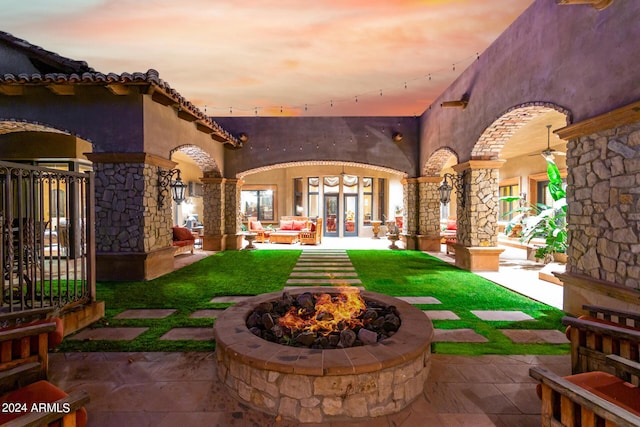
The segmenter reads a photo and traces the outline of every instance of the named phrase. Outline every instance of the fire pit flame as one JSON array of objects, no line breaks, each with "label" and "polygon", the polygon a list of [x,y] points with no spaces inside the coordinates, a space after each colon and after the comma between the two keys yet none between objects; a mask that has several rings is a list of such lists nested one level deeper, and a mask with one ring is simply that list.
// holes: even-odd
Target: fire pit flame
[{"label": "fire pit flame", "polygon": [[311,309],[311,303],[299,308],[293,307],[282,317],[278,319],[278,324],[293,331],[306,331],[317,332],[323,335],[363,326],[362,320],[358,319],[366,309],[366,305],[357,288],[341,288],[340,294],[333,296],[327,293],[315,295],[315,303]]}]

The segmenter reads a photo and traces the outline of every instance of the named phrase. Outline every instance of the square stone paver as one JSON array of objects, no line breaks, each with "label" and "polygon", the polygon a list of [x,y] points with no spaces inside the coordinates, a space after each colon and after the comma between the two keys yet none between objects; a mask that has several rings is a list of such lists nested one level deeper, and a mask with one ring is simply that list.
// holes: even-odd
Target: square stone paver
[{"label": "square stone paver", "polygon": [[122,340],[129,341],[134,339],[150,328],[144,327],[124,327],[110,328],[106,328],[86,329],[73,336],[66,338],[70,340],[106,340],[111,341]]},{"label": "square stone paver", "polygon": [[503,329],[499,330],[514,343],[519,343],[562,344],[566,344],[570,342],[562,331],[554,330],[511,330]]},{"label": "square stone paver", "polygon": [[401,300],[402,300],[411,304],[441,304],[441,302],[437,299],[433,297],[394,297]]},{"label": "square stone paver", "polygon": [[204,328],[197,328],[195,327],[191,328],[185,327],[183,328],[174,328],[170,330],[159,339],[164,340],[194,340],[203,341],[210,340],[214,339],[213,329],[212,327]]},{"label": "square stone paver", "polygon": [[485,310],[473,310],[470,312],[482,320],[489,321],[515,321],[532,320],[534,318],[520,311],[507,311]]},{"label": "square stone paver", "polygon": [[[285,286],[283,289],[283,291],[292,291],[300,289],[303,289],[307,286]],[[349,286],[349,288],[353,288],[357,289],[361,291],[365,291],[365,288],[361,286]]]},{"label": "square stone paver", "polygon": [[201,309],[203,310],[198,310],[190,314],[189,318],[216,318],[220,316],[224,310],[222,309]]},{"label": "square stone paver", "polygon": [[218,302],[223,303],[235,303],[239,302],[244,301],[250,298],[253,298],[253,296],[222,296],[218,297],[215,297],[209,302],[214,303]]},{"label": "square stone paver", "polygon": [[286,283],[289,284],[316,284],[320,285],[325,284],[337,285],[344,284],[361,284],[361,279],[324,279],[320,278],[318,279],[288,279]]},{"label": "square stone paver", "polygon": [[447,330],[443,329],[434,329],[434,342],[458,342],[481,343],[488,342],[487,338],[481,335],[477,334],[473,329],[451,329]]},{"label": "square stone paver", "polygon": [[422,310],[430,319],[435,320],[458,320],[460,319],[454,312],[446,310]]},{"label": "square stone paver", "polygon": [[130,309],[118,314],[113,318],[120,319],[156,319],[168,317],[176,311],[176,309]]}]

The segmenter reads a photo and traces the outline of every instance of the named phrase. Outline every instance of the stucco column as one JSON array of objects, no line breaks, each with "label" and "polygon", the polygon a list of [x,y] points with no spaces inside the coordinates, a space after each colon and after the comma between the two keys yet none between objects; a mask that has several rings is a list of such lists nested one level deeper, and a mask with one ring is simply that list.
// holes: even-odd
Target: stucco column
[{"label": "stucco column", "polygon": [[224,178],[217,176],[205,176],[200,180],[203,184],[203,229],[204,233],[203,240],[203,249],[211,251],[223,251],[225,248],[225,244],[223,224],[223,213],[224,205],[223,188]]},{"label": "stucco column", "polygon": [[237,250],[242,248],[241,219],[239,218],[240,212],[241,190],[243,181],[236,179],[226,179],[223,184],[224,190],[223,224],[225,236],[225,249]]},{"label": "stucco column", "polygon": [[424,176],[417,179],[419,187],[419,207],[418,230],[418,249],[422,251],[429,251],[438,252],[441,250],[440,239],[440,200],[438,188],[442,180],[441,176]]},{"label": "stucco column", "polygon": [[453,168],[462,180],[462,190],[457,193],[457,242],[455,246],[456,266],[471,271],[499,271],[499,256],[504,250],[497,247],[499,208],[499,193],[498,170],[505,162],[496,160],[472,160],[466,163],[455,165]]},{"label": "stucco column", "polygon": [[165,274],[173,270],[171,194],[169,189],[161,206],[159,202],[159,172],[173,169],[177,163],[166,159],[144,153],[90,153],[86,156],[93,162],[95,174],[96,214],[95,228],[96,244],[96,280],[148,280]]},{"label": "stucco column", "polygon": [[418,181],[415,177],[401,180],[403,187],[403,203],[404,207],[403,222],[403,227],[401,231],[401,235],[405,245],[406,249],[415,250],[418,248],[418,231],[419,209],[419,190]]}]

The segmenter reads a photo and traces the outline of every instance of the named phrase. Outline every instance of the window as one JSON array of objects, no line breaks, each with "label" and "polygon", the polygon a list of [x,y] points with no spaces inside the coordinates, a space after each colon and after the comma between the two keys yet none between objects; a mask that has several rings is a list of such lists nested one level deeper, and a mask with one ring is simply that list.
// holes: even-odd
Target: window
[{"label": "window", "polygon": [[250,217],[257,217],[258,220],[265,221],[273,221],[275,217],[274,208],[275,191],[269,187],[264,189],[248,190],[242,190],[241,195],[241,210],[245,220]]},{"label": "window", "polygon": [[363,224],[366,226],[371,224],[373,213],[373,178],[369,177],[363,177]]},{"label": "window", "polygon": [[342,175],[343,189],[343,193],[348,194],[357,194],[358,190],[358,186],[359,180],[358,176],[348,175]]},{"label": "window", "polygon": [[[499,213],[500,213],[499,220],[509,221],[515,216],[519,213],[510,211],[520,206],[518,201],[508,201],[500,200]],[[520,192],[520,188],[519,184],[513,184],[509,185],[503,185],[499,186],[499,197],[515,196],[519,196]]]},{"label": "window", "polygon": [[303,183],[302,178],[294,178],[294,193],[293,197],[294,203],[294,209],[293,211],[295,215],[303,215]]},{"label": "window", "polygon": [[309,177],[308,180],[308,215],[310,218],[319,217],[319,177]]}]

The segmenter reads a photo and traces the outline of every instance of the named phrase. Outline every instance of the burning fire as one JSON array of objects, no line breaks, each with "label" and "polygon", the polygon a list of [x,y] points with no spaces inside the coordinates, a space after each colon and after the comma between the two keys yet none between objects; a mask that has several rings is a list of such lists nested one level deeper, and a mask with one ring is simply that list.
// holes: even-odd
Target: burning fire
[{"label": "burning fire", "polygon": [[335,296],[328,294],[320,294],[315,296],[315,303],[314,310],[293,307],[283,316],[278,321],[280,326],[288,328],[292,331],[297,330],[299,331],[304,330],[325,334],[364,325],[358,317],[366,310],[366,304],[360,295],[358,289],[352,288],[341,288],[341,293]]}]

